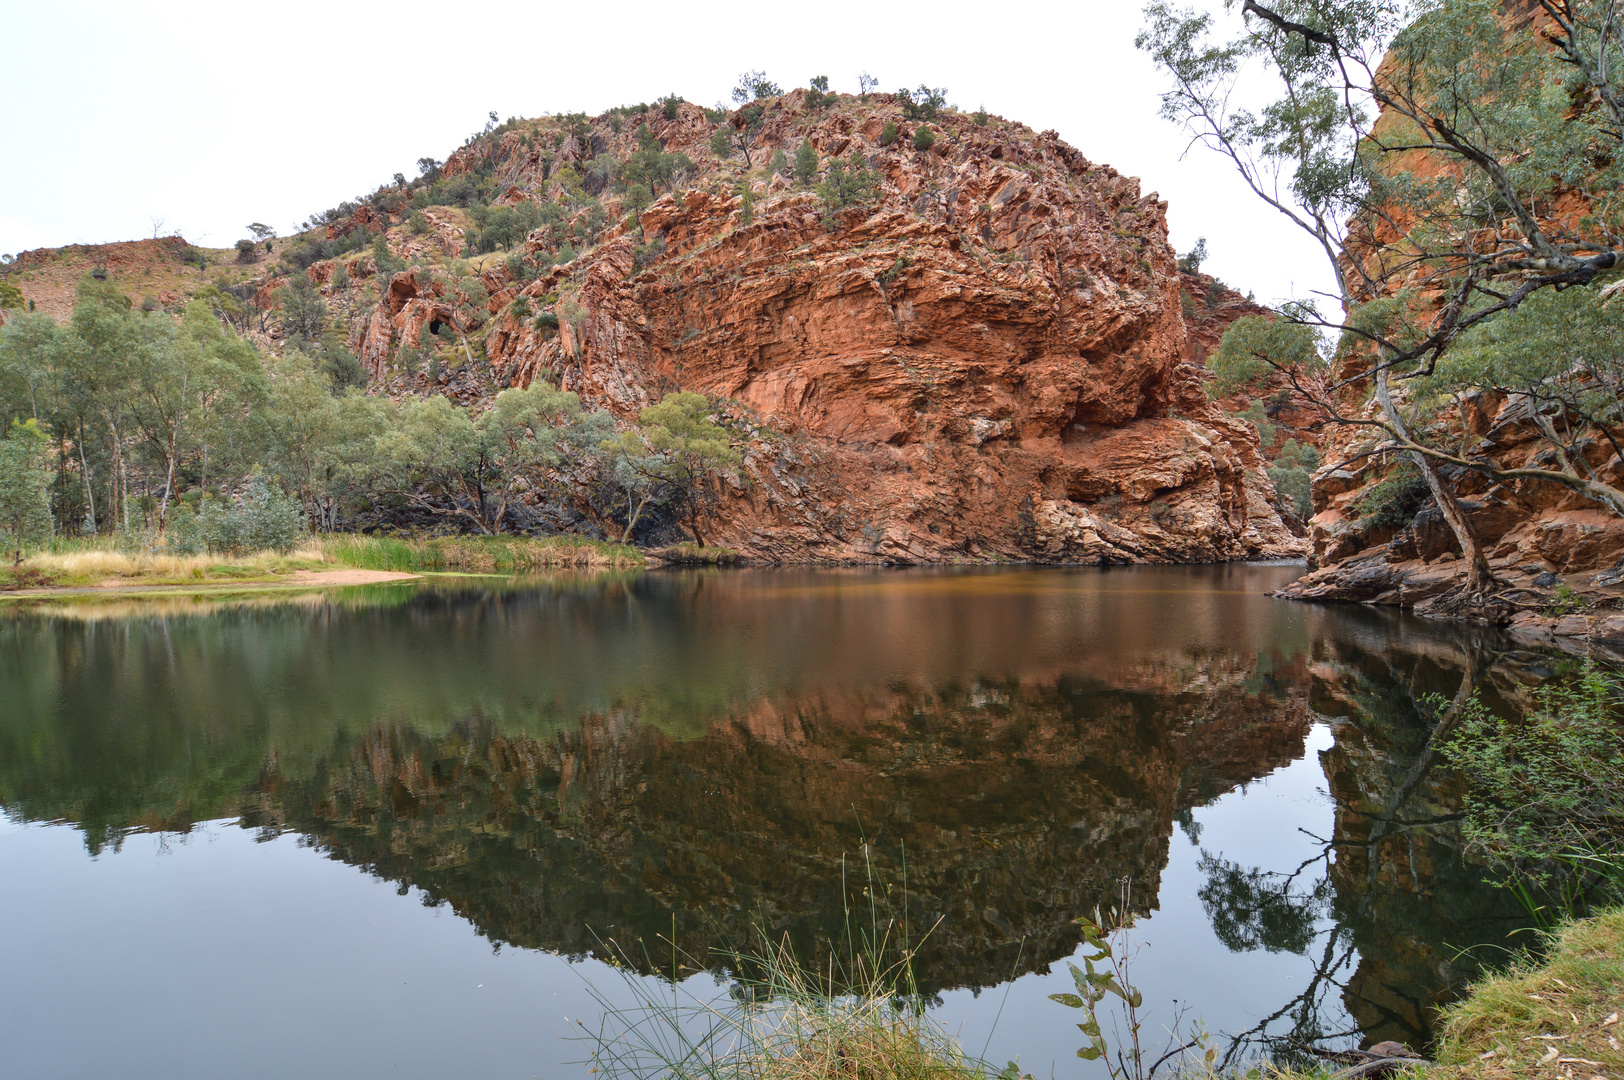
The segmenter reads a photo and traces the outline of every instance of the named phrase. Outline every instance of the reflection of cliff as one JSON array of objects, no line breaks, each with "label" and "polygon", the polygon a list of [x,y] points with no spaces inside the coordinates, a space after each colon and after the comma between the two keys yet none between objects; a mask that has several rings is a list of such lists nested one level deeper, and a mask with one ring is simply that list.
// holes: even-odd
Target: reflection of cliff
[{"label": "reflection of cliff", "polygon": [[1435,1007],[1452,997],[1483,963],[1504,960],[1500,947],[1528,920],[1509,893],[1487,882],[1484,867],[1464,861],[1457,819],[1463,794],[1457,777],[1438,767],[1428,745],[1438,714],[1422,700],[1439,694],[1442,705],[1474,686],[1493,701],[1498,693],[1515,693],[1512,677],[1542,674],[1538,655],[1500,653],[1492,673],[1479,663],[1476,639],[1487,634],[1503,647],[1504,638],[1477,628],[1462,628],[1455,639],[1444,634],[1427,643],[1402,642],[1377,634],[1345,639],[1314,667],[1313,705],[1318,713],[1332,717],[1337,743],[1321,757],[1336,804],[1335,859],[1329,870],[1337,919],[1350,930],[1361,959],[1344,992],[1343,1001],[1370,1041],[1393,1038],[1419,1046],[1431,1041]]},{"label": "reflection of cliff", "polygon": [[1019,970],[1039,969],[1075,948],[1071,919],[1113,896],[1119,877],[1131,876],[1139,896],[1155,898],[1181,793],[1244,782],[1300,755],[1307,724],[1302,705],[1246,692],[1246,671],[1211,660],[1188,672],[1164,672],[1160,693],[1112,690],[1092,680],[890,689],[765,700],[694,739],[677,742],[620,714],[592,715],[579,730],[548,740],[505,736],[475,718],[436,739],[382,726],[309,778],[265,775],[261,812],[315,837],[330,853],[447,902],[493,939],[569,953],[597,951],[593,935],[661,957],[674,924],[681,948],[707,963],[716,948],[744,946],[753,927],[789,935],[803,957],[845,938],[845,909],[866,930],[870,871],[884,912],[907,917],[913,938],[930,928],[918,965],[933,987],[992,985]]}]

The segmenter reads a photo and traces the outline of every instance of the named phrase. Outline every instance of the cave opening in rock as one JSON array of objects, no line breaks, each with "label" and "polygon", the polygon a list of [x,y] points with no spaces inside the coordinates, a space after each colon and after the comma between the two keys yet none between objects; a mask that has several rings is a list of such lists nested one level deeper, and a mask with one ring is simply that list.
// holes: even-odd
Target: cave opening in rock
[{"label": "cave opening in rock", "polygon": [[438,335],[444,326],[443,322],[437,319],[429,321],[428,328],[428,332],[432,335]]}]

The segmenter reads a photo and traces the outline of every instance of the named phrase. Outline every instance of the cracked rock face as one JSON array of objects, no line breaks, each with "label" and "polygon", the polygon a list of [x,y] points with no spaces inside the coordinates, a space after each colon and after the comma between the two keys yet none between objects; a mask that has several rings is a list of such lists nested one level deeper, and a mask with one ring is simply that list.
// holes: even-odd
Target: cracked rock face
[{"label": "cracked rock face", "polygon": [[[1052,133],[946,113],[930,124],[938,138],[928,151],[913,150],[909,122],[888,94],[809,111],[799,90],[772,101],[753,155],[756,171],[710,155],[708,121],[689,104],[670,122],[650,112],[652,133],[697,162],[688,185],[606,231],[597,247],[521,288],[499,269],[485,274],[492,316],[484,347],[498,385],[550,380],[625,419],[678,388],[716,396],[753,429],[740,482],[720,485],[720,508],[707,539],[765,559],[928,561],[999,557],[1093,562],[1200,561],[1301,555],[1303,546],[1281,521],[1252,427],[1231,421],[1204,397],[1180,303],[1181,280],[1166,235],[1165,206],[1133,179],[1089,162]],[[818,196],[758,167],[777,148],[792,154],[804,139],[825,162],[859,152],[882,179],[878,200],[829,216]],[[360,335],[362,357],[378,377],[392,348],[413,342],[436,311],[409,273],[397,276]],[[549,197],[541,158],[515,145],[500,173],[507,201]],[[553,310],[558,325],[513,316],[511,301],[522,292],[521,311]],[[612,152],[631,135],[605,128],[599,141]],[[879,146],[886,121],[897,122],[903,137]],[[748,215],[737,193],[746,184],[756,193]],[[458,151],[445,169],[467,168]]]}]

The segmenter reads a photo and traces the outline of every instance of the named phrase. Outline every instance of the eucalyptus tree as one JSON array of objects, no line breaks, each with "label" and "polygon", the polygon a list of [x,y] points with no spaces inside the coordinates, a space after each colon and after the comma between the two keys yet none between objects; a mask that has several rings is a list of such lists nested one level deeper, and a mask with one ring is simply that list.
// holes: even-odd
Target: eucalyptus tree
[{"label": "eucalyptus tree", "polygon": [[12,421],[6,436],[0,443],[0,539],[6,550],[14,553],[13,565],[20,564],[26,547],[51,536],[52,519],[46,490],[49,480],[44,451],[47,438],[32,418],[26,421]]},{"label": "eucalyptus tree", "polygon": [[[1232,384],[1281,370],[1337,422],[1371,428],[1377,439],[1364,453],[1403,452],[1415,462],[1467,558],[1469,593],[1481,593],[1492,584],[1486,557],[1443,467],[1467,468],[1497,478],[1559,483],[1624,514],[1624,493],[1601,476],[1595,440],[1570,425],[1619,418],[1610,390],[1621,357],[1602,347],[1577,356],[1551,310],[1596,326],[1612,324],[1604,283],[1624,262],[1624,212],[1617,200],[1624,161],[1620,26],[1611,4],[1592,0],[1538,0],[1532,15],[1515,16],[1493,0],[1281,0],[1273,5],[1226,0],[1231,36],[1220,41],[1215,13],[1150,4],[1138,43],[1171,79],[1162,110],[1203,146],[1226,159],[1253,193],[1311,237],[1325,256],[1338,287],[1328,310],[1315,300],[1283,305],[1276,320],[1241,319],[1229,331],[1212,366]],[[1519,396],[1558,457],[1558,468],[1501,469],[1436,421],[1481,388]],[[1374,394],[1371,408],[1349,407],[1359,388]]]}]

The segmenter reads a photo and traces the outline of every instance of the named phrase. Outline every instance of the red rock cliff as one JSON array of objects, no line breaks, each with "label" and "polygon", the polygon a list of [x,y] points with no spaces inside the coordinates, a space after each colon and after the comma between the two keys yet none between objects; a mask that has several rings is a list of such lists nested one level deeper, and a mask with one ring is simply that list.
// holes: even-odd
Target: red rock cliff
[{"label": "red rock cliff", "polygon": [[[696,173],[642,212],[606,229],[581,257],[523,286],[521,311],[549,305],[560,317],[557,331],[512,312],[517,290],[500,269],[485,275],[492,318],[484,343],[496,385],[548,379],[625,418],[677,388],[731,400],[752,431],[740,480],[725,489],[713,540],[762,558],[936,560],[998,556],[1080,562],[1201,561],[1296,555],[1301,545],[1281,521],[1252,426],[1232,420],[1205,399],[1179,303],[1180,277],[1167,238],[1166,205],[1108,167],[1093,164],[1053,134],[947,112],[931,122],[909,121],[888,94],[811,110],[798,90],[768,103],[751,170],[710,153],[711,122],[691,104],[668,121],[655,109],[613,129],[605,117],[591,123],[596,154],[629,155],[632,125],[646,121],[667,150],[691,155]],[[878,198],[830,218],[818,196],[758,166],[777,148],[792,154],[804,139],[828,162],[858,152],[882,178]],[[359,334],[361,355],[376,379],[387,378],[391,352],[415,338],[441,302],[409,272],[396,276]],[[549,170],[589,156],[577,132],[555,144],[507,134],[496,153],[504,202],[560,198],[548,185]],[[469,145],[446,162],[447,174],[465,172],[490,150]],[[911,136],[928,125],[937,141],[920,151]],[[387,234],[403,250],[412,241],[403,227]],[[888,121],[900,137],[880,145]]]}]

